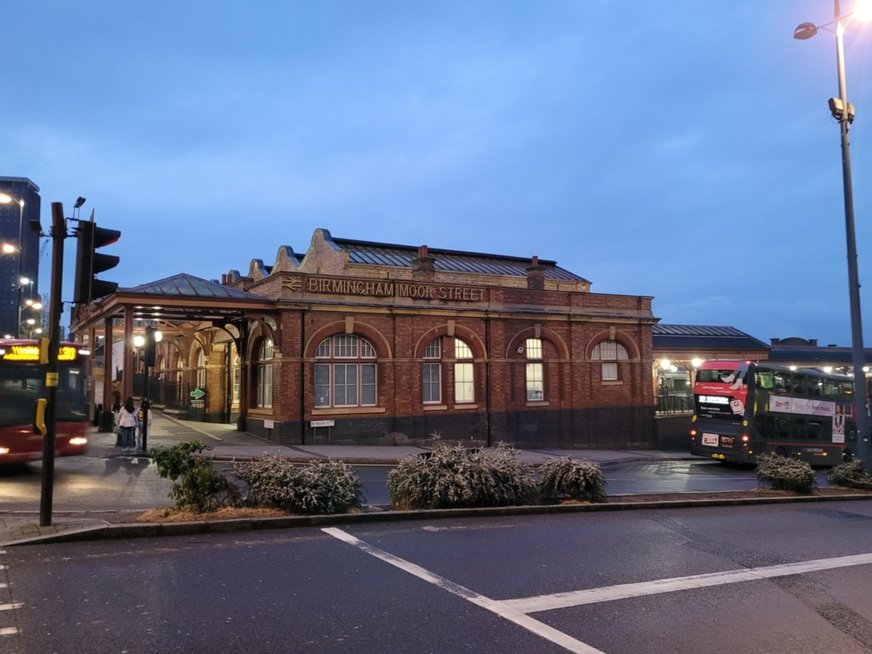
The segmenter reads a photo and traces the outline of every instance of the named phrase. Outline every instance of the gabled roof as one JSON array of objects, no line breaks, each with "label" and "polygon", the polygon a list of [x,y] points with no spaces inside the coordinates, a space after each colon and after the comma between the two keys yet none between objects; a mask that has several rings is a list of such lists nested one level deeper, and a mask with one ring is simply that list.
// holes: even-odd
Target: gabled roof
[{"label": "gabled roof", "polygon": [[652,329],[654,350],[683,350],[688,349],[701,350],[756,350],[767,351],[771,348],[763,342],[731,326],[683,325],[655,324]]},{"label": "gabled roof", "polygon": [[135,287],[119,288],[116,293],[126,295],[158,295],[176,298],[188,298],[205,299],[209,298],[239,300],[254,300],[261,301],[265,298],[258,295],[222,285],[217,282],[182,273],[159,280],[139,285]]},{"label": "gabled roof", "polygon": [[[428,255],[435,260],[436,271],[471,273],[525,277],[532,262],[530,258],[433,248],[428,248]],[[332,237],[327,230],[321,230],[328,241],[335,245],[336,249],[346,252],[351,263],[370,265],[409,267],[419,255],[418,246],[382,243]],[[589,281],[556,265],[555,261],[538,259],[538,264],[542,269],[546,279],[583,282],[588,284]]]}]

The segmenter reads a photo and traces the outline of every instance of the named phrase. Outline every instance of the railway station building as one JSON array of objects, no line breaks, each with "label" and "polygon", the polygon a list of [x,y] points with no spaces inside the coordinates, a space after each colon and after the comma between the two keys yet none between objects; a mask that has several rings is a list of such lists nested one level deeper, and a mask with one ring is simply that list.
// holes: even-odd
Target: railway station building
[{"label": "railway station building", "polygon": [[[109,406],[116,398],[146,393],[154,405],[197,419],[228,422],[280,444],[373,444],[430,443],[441,439],[475,445],[506,443],[524,447],[597,448],[655,447],[652,329],[656,322],[650,296],[593,293],[589,281],[549,260],[335,238],[326,229],[316,229],[304,254],[282,245],[271,265],[253,259],[245,275],[233,269],[212,281],[181,274],[125,289],[74,311],[72,332],[95,345],[95,402]],[[141,350],[131,344],[147,325],[161,332],[153,366],[145,368]]]}]

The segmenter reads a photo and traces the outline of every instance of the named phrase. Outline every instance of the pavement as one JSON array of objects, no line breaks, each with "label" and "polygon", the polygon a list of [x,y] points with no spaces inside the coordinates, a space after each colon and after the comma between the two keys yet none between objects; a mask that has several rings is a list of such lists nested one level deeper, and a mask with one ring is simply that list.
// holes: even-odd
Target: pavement
[{"label": "pavement", "polygon": [[[249,518],[226,520],[201,520],[178,523],[135,523],[138,512],[119,512],[112,509],[109,496],[106,510],[93,510],[86,512],[53,512],[49,525],[40,525],[39,511],[0,511],[0,547],[7,546],[105,538],[119,538],[243,530],[372,521],[399,520],[428,516],[439,517],[456,517],[578,510],[595,510],[627,508],[623,503],[460,509],[429,511],[379,511],[331,516],[291,516],[279,518]],[[148,447],[198,439],[210,448],[203,453],[219,461],[238,461],[254,459],[263,455],[277,455],[295,462],[303,463],[319,460],[341,460],[354,465],[373,464],[394,465],[402,459],[429,451],[428,447],[413,445],[277,445],[246,432],[238,432],[233,425],[194,422],[157,412],[148,439]],[[601,450],[523,449],[518,451],[520,462],[530,465],[540,465],[549,458],[567,456],[593,461],[601,465],[625,461],[694,459],[689,454],[675,451],[640,450]],[[111,458],[121,454],[114,444],[114,434],[98,433],[95,428],[90,435],[88,456]],[[685,501],[660,502],[664,506],[687,506],[704,502],[689,496]],[[709,504],[737,504],[737,500],[705,500]]]}]

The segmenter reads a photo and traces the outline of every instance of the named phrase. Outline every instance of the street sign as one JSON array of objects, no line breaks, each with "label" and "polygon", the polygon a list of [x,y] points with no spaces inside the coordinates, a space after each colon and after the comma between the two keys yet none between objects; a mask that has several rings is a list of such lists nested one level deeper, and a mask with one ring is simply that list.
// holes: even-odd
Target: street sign
[{"label": "street sign", "polygon": [[196,388],[190,392],[190,398],[193,400],[199,400],[203,399],[206,395],[205,391],[200,388]]}]

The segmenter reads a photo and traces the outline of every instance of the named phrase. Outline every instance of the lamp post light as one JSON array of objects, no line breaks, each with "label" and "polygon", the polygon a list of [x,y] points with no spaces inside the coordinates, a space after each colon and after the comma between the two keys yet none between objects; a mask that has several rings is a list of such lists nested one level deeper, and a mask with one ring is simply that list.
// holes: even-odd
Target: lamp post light
[{"label": "lamp post light", "polygon": [[864,370],[865,360],[862,331],[859,279],[854,218],[854,210],[849,142],[849,130],[854,118],[854,108],[847,98],[843,37],[846,26],[854,17],[868,17],[868,4],[855,3],[855,11],[846,16],[841,15],[840,0],[834,0],[834,21],[819,26],[809,22],[802,23],[794,30],[794,39],[805,40],[813,37],[822,29],[835,33],[839,97],[828,100],[832,115],[839,122],[841,139],[843,186],[852,342],[852,360],[854,375],[854,406],[857,434],[857,454],[867,469],[872,470],[872,447],[869,440],[869,423],[867,405],[867,384]]}]

